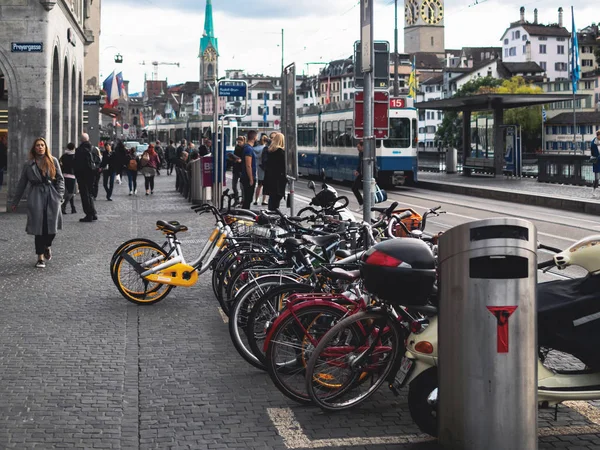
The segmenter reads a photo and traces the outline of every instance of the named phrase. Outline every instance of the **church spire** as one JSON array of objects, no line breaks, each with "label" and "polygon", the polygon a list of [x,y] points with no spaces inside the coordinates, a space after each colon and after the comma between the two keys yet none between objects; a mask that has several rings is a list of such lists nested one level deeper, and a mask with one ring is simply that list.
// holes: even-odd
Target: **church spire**
[{"label": "church spire", "polygon": [[215,38],[213,21],[212,12],[212,4],[211,0],[206,0],[205,15],[205,19],[203,32],[202,37],[200,43],[200,55],[203,55],[205,51],[209,44],[213,47],[218,55],[218,46],[217,39]]}]

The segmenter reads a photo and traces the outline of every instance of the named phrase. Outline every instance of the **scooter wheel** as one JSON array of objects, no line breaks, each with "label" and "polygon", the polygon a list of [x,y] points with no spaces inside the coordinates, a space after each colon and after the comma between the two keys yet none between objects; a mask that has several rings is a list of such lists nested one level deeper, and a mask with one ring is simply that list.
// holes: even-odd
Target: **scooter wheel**
[{"label": "scooter wheel", "polygon": [[409,386],[408,399],[409,410],[413,420],[421,431],[434,437],[438,436],[437,404],[431,405],[428,401],[429,396],[438,386],[437,368],[433,367],[423,372],[412,381]]}]

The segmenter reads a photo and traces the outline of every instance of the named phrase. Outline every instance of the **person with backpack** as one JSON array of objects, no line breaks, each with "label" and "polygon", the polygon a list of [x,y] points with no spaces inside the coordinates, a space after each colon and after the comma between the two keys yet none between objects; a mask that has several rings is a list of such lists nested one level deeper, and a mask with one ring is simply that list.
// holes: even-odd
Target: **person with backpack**
[{"label": "person with backpack", "polygon": [[153,194],[154,186],[154,179],[157,173],[157,169],[160,165],[160,160],[152,144],[150,144],[148,148],[142,155],[140,162],[141,167],[141,171],[145,179],[145,183],[146,195]]},{"label": "person with backpack", "polygon": [[97,214],[94,203],[93,192],[94,183],[100,167],[100,158],[97,151],[89,141],[89,136],[86,132],[81,135],[81,145],[75,150],[74,165],[74,171],[79,187],[80,195],[85,216],[79,222],[91,222],[97,219]]},{"label": "person with backpack", "polygon": [[136,148],[132,147],[127,154],[127,163],[126,167],[128,180],[129,190],[129,195],[137,195],[137,180],[139,164],[139,160],[136,154]]},{"label": "person with backpack", "polygon": [[[263,188],[263,184],[265,175],[265,171],[266,163],[268,155],[266,143],[268,142],[267,134],[263,134],[257,146],[254,147],[254,151],[258,162],[257,169],[257,187],[255,192],[254,205],[258,205],[258,200],[261,194]],[[261,205],[266,206],[267,204],[266,199],[266,195],[265,196],[263,192]]]}]

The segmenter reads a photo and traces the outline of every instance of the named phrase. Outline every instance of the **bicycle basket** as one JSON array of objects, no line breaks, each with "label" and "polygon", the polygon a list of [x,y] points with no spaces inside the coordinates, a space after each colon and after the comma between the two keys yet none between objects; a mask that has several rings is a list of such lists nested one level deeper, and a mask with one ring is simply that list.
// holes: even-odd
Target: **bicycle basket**
[{"label": "bicycle basket", "polygon": [[230,224],[232,231],[233,235],[238,237],[251,235],[252,229],[256,226],[254,222],[238,219]]},{"label": "bicycle basket", "polygon": [[[394,214],[400,214],[406,211],[411,211],[412,215],[402,220],[403,224],[405,225],[409,232],[420,228],[422,220],[422,216],[413,210],[409,208],[402,208],[394,211]],[[397,224],[394,228],[393,235],[397,237],[408,237],[406,231],[401,225]]]}]

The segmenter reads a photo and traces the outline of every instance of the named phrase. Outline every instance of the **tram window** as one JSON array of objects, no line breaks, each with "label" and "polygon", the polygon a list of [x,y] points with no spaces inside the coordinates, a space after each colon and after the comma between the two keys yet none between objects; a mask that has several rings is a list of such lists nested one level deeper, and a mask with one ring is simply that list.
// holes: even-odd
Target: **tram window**
[{"label": "tram window", "polygon": [[345,122],[345,141],[344,146],[350,148],[355,146],[353,140],[353,123],[352,119],[346,119]]},{"label": "tram window", "polygon": [[388,139],[384,140],[383,145],[387,148],[407,148],[411,146],[411,142],[410,138],[411,134],[410,121],[408,118],[390,118],[389,137]]},{"label": "tram window", "polygon": [[327,123],[323,122],[321,124],[321,146],[324,147],[326,146],[327,138],[326,124]]},{"label": "tram window", "polygon": [[415,148],[416,148],[418,139],[417,128],[418,127],[416,119],[412,119],[412,137],[413,135],[412,142],[412,147]]},{"label": "tram window", "polygon": [[331,122],[332,126],[332,140],[331,145],[336,147],[339,146],[340,132],[339,126],[339,122],[337,121],[333,121],[335,122]]},{"label": "tram window", "polygon": [[331,121],[325,123],[326,136],[325,145],[325,146],[329,147],[333,146],[333,125]]}]

